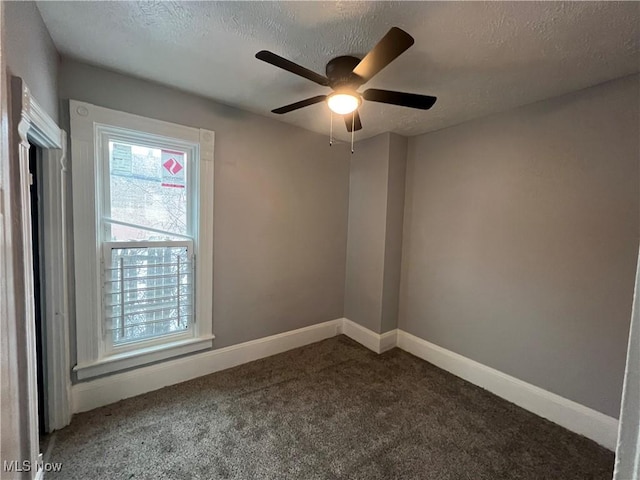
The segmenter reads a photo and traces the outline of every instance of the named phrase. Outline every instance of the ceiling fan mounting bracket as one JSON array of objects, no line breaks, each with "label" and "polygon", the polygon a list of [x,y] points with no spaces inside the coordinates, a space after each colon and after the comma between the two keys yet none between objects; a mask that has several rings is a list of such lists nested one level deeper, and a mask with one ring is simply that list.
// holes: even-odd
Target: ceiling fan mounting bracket
[{"label": "ceiling fan mounting bracket", "polygon": [[353,69],[360,63],[360,59],[352,56],[339,56],[329,61],[326,66],[326,75],[329,80],[331,88],[335,89],[340,87],[349,86],[354,89],[359,87],[364,82],[361,78],[353,73]]}]

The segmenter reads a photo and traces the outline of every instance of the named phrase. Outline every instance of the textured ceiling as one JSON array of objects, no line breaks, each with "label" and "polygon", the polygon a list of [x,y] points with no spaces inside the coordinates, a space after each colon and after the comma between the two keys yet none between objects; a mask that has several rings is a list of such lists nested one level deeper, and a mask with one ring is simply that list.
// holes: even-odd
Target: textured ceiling
[{"label": "textured ceiling", "polygon": [[[463,121],[601,83],[640,70],[640,3],[592,2],[184,2],[38,2],[41,14],[60,53],[80,60],[172,86],[234,106],[327,134],[329,130],[329,110],[323,103],[281,116],[270,114],[271,109],[329,91],[325,88],[254,59],[254,53],[265,48],[322,74],[329,59],[344,54],[363,56],[393,25],[405,29],[417,40],[414,45],[366,86],[437,95],[438,101],[429,112],[367,102],[360,108],[364,129],[356,134],[357,140],[388,131],[410,136],[446,127]],[[340,124],[339,136],[348,138],[344,126]]]}]

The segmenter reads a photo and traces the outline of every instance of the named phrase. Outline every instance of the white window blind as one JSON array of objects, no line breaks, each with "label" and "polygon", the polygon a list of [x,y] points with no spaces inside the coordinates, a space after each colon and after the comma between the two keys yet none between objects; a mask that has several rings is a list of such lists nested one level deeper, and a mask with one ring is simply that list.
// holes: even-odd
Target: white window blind
[{"label": "white window blind", "polygon": [[105,242],[104,247],[104,275],[103,294],[104,316],[104,332],[115,346],[133,342],[187,332],[191,329],[194,321],[194,261],[192,242],[137,242],[133,243],[115,242]]}]

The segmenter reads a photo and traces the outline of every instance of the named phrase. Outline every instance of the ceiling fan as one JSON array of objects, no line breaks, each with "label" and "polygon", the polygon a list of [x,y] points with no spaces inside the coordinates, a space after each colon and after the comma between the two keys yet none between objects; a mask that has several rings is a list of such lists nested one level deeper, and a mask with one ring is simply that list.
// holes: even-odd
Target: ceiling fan
[{"label": "ceiling fan", "polygon": [[310,80],[320,85],[329,87],[334,91],[327,95],[319,95],[272,110],[276,114],[282,114],[325,101],[333,112],[343,115],[348,132],[359,131],[362,127],[358,109],[363,100],[378,102],[425,110],[431,108],[436,102],[436,97],[410,93],[376,89],[368,89],[361,93],[356,90],[367,82],[406,50],[413,45],[414,40],[408,33],[394,26],[362,60],[352,56],[340,56],[333,59],[326,64],[326,76],[321,75],[264,49],[254,56],[265,62]]}]

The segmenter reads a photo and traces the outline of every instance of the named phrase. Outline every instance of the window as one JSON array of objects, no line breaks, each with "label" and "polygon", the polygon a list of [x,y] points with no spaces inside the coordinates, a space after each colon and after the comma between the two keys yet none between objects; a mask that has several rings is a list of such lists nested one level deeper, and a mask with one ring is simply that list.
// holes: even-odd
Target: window
[{"label": "window", "polygon": [[78,363],[75,369],[80,380],[212,347],[212,292],[213,132],[195,129],[144,118],[71,100],[72,174],[73,181],[76,294],[76,320]]},{"label": "window", "polygon": [[100,189],[104,192],[99,209],[101,213],[103,326],[108,353],[138,348],[140,342],[163,337],[192,337],[194,314],[194,244],[196,229],[194,215],[197,205],[197,186],[192,178],[196,168],[192,164],[197,153],[197,145],[187,149],[160,139],[160,144],[154,144],[138,132],[129,132],[104,126],[97,126],[100,140],[98,156],[99,170],[104,173],[98,180]]}]

